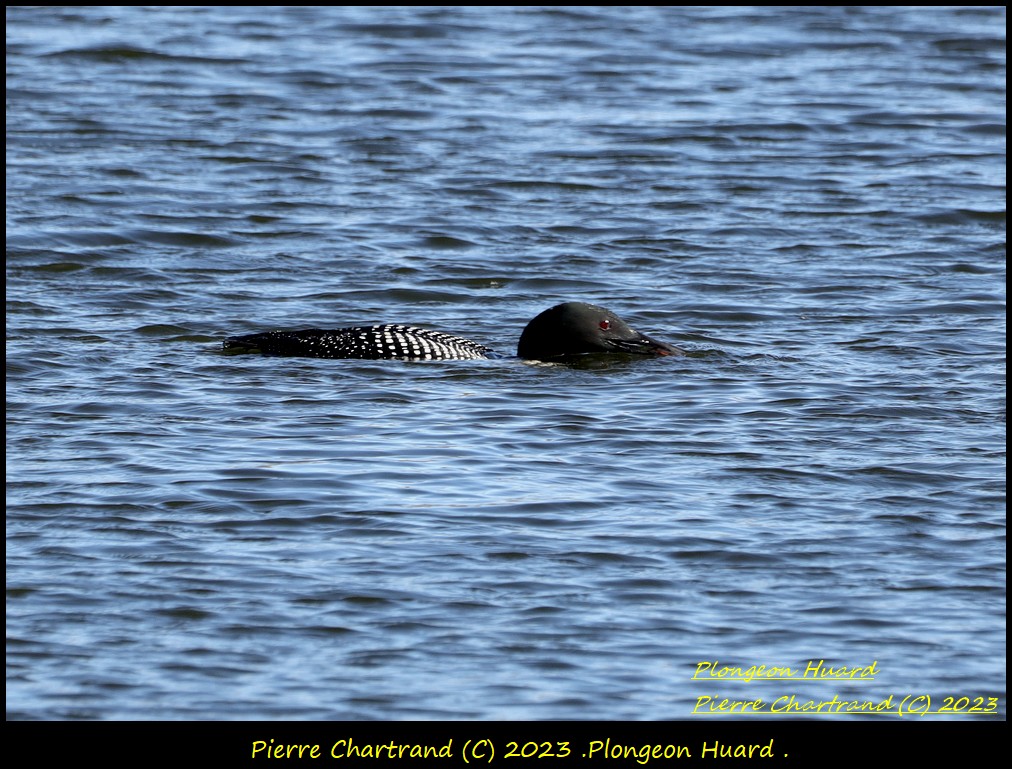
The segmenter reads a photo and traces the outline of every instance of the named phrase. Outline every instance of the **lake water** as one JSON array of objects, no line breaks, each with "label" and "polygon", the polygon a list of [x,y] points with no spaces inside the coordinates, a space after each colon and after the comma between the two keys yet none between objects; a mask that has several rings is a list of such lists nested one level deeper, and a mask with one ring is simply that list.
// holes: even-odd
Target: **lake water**
[{"label": "lake water", "polygon": [[[930,696],[935,718],[1005,718],[1005,8],[502,8],[39,7],[7,9],[7,710],[12,719],[688,719],[703,697],[874,701]],[[420,363],[222,356],[224,336],[261,330],[402,322],[460,334],[510,354],[528,318],[569,299],[606,305],[643,332],[688,349],[687,357],[534,365],[513,359]],[[874,680],[691,680],[699,662],[805,668],[810,659],[832,668],[877,666]]]}]

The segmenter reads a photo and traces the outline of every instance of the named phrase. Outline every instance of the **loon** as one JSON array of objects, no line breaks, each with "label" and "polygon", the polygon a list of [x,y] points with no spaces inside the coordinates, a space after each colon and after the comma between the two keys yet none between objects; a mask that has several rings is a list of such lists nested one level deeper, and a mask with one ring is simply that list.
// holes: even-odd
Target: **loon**
[{"label": "loon", "polygon": [[[226,353],[259,353],[274,356],[357,359],[454,360],[499,358],[506,357],[479,343],[448,334],[406,325],[387,324],[364,327],[350,327],[331,330],[315,329],[276,331],[229,337],[222,344]],[[517,355],[521,359],[547,361],[585,353],[619,353],[663,356],[684,354],[682,350],[637,332],[609,310],[593,305],[577,302],[567,302],[545,310],[528,323],[519,340]]]}]

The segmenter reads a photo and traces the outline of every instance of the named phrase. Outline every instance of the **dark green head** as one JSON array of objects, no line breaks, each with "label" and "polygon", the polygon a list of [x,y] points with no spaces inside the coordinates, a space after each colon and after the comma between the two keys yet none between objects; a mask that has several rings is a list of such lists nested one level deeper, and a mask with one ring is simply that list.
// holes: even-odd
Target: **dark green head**
[{"label": "dark green head", "polygon": [[612,312],[604,308],[579,302],[567,302],[542,312],[527,325],[520,338],[517,353],[519,357],[534,360],[549,360],[585,353],[617,353],[647,355],[673,355],[684,354],[680,349],[651,338],[633,329]]}]

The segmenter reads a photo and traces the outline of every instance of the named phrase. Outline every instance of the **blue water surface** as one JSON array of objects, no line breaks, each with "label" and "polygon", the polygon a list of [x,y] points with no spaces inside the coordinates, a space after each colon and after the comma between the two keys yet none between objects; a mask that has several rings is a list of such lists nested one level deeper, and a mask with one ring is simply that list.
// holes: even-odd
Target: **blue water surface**
[{"label": "blue water surface", "polygon": [[[7,8],[7,714],[9,719],[712,719],[699,698],[872,702],[929,696],[934,718],[1005,718],[1005,8],[474,7],[54,7]],[[511,354],[528,318],[569,299],[606,305],[643,332],[688,349],[688,356],[637,360],[593,357],[574,365],[535,365],[513,359],[419,363],[222,356],[224,336],[265,330],[401,322],[457,333]],[[805,668],[810,660],[837,668],[878,667],[874,680],[692,680],[699,664]],[[900,719],[895,709],[833,712],[831,707],[802,717]]]}]

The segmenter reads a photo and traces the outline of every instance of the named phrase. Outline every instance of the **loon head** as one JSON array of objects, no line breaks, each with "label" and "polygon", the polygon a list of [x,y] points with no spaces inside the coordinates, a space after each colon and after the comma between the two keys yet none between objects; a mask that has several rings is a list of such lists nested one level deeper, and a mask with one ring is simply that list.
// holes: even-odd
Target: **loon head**
[{"label": "loon head", "polygon": [[651,338],[633,329],[612,312],[604,308],[579,302],[567,302],[544,311],[528,323],[521,336],[518,346],[518,356],[525,359],[547,360],[585,353],[618,353],[665,356],[683,354],[682,350]]}]

